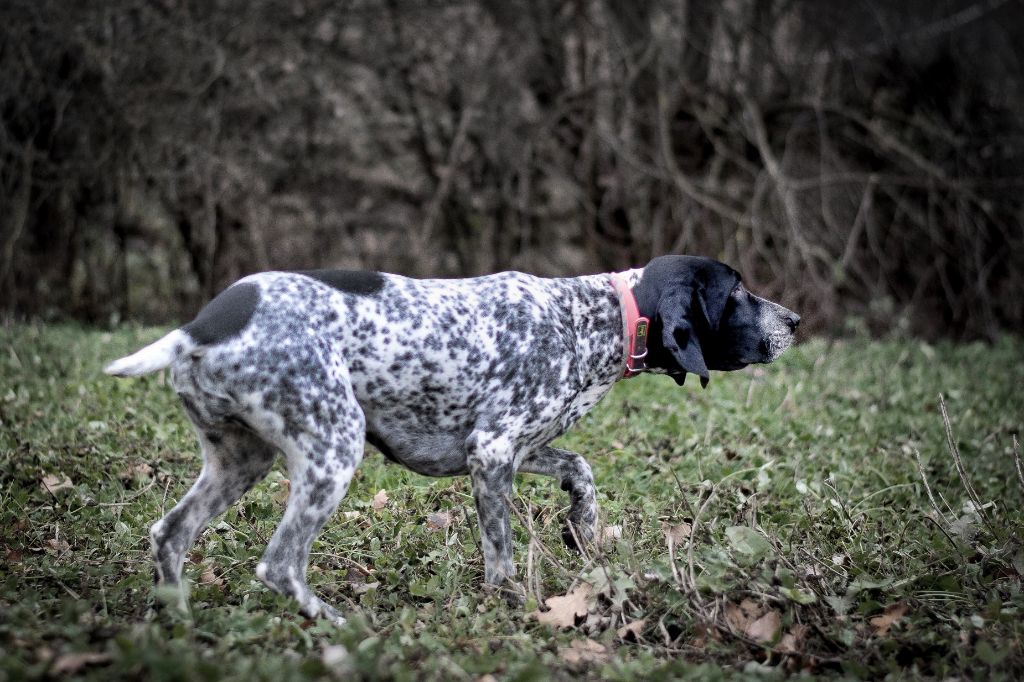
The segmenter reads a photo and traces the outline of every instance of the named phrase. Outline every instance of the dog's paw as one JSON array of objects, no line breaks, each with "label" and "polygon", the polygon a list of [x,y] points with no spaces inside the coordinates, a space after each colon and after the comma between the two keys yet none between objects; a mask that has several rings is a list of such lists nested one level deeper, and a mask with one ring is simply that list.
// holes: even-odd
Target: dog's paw
[{"label": "dog's paw", "polygon": [[497,596],[503,599],[510,608],[520,608],[525,605],[527,596],[525,586],[521,583],[512,579],[507,579],[499,585],[483,584],[483,592],[489,596]]},{"label": "dog's paw", "polygon": [[319,618],[327,620],[338,627],[345,624],[346,620],[336,609],[320,600],[319,598],[313,597],[307,605],[300,609],[301,613],[306,616],[314,619]]},{"label": "dog's paw", "polygon": [[153,604],[156,611],[164,611],[188,618],[190,614],[187,585],[183,582],[174,584],[165,583],[157,584],[154,588],[154,600]]}]

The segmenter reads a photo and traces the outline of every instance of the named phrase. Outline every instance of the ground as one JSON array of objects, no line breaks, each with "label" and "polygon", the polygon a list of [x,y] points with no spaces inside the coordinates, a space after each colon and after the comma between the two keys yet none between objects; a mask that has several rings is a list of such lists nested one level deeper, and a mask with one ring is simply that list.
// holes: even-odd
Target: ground
[{"label": "ground", "polygon": [[560,443],[587,455],[594,468],[605,527],[602,544],[581,557],[563,548],[559,528],[568,500],[550,479],[520,476],[515,493],[516,560],[531,596],[524,609],[480,590],[483,569],[468,479],[424,479],[369,452],[347,498],[314,547],[309,582],[350,618],[343,628],[297,616],[296,606],[256,582],[253,569],[287,499],[288,485],[281,468],[213,524],[190,553],[191,613],[183,613],[153,587],[147,527],[186,491],[200,467],[193,435],[164,375],[119,381],[100,374],[101,365],[159,336],[161,329],[122,329],[113,333],[33,324],[0,327],[0,680],[77,676],[96,679],[509,679],[768,679],[794,674],[872,678],[892,677],[1020,679],[1024,674],[1021,578],[1024,482],[1013,452],[1023,418],[1024,341],[1007,338],[992,345],[929,345],[910,339],[805,341],[774,365],[714,376],[708,390],[652,376],[623,382]]}]

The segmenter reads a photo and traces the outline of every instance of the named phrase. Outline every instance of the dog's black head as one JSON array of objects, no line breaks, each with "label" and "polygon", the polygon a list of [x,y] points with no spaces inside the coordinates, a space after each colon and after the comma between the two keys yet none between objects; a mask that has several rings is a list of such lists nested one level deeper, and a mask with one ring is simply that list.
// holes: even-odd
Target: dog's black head
[{"label": "dog's black head", "polygon": [[709,379],[709,370],[729,371],[739,369],[749,364],[772,362],[791,345],[800,317],[782,306],[754,295],[743,287],[739,274],[727,265],[709,258],[686,256],[662,256],[651,261],[644,269],[640,280],[633,290],[641,313],[651,320],[646,363],[648,367],[670,374],[682,385],[687,372],[698,375],[705,387]]}]

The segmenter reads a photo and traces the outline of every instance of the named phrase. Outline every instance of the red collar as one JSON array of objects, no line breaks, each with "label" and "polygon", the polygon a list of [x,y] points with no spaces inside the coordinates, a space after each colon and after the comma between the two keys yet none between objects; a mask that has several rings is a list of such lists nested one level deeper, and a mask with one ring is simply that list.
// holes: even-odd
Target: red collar
[{"label": "red collar", "polygon": [[641,315],[635,297],[624,273],[611,273],[609,277],[611,283],[618,295],[624,319],[625,365],[624,378],[635,376],[646,369],[644,359],[647,354],[647,338],[649,327],[649,319]]}]

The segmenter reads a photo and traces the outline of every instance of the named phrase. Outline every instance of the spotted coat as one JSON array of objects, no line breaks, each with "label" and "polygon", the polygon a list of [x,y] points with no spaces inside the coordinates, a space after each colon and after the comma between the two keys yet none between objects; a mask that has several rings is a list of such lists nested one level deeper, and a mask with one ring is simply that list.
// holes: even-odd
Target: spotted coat
[{"label": "spotted coat", "polygon": [[[256,575],[271,588],[296,599],[305,615],[343,619],[307,587],[306,570],[311,543],[344,496],[367,441],[390,459],[429,476],[470,475],[481,534],[485,584],[504,589],[513,600],[523,597],[513,567],[508,502],[516,472],[554,476],[571,497],[564,537],[569,546],[592,539],[597,515],[593,475],[583,456],[550,445],[608,392],[624,371],[624,308],[607,275],[546,279],[513,272],[462,280],[423,280],[363,271],[264,272],[241,279],[214,299],[192,321],[141,350],[106,367],[107,373],[130,377],[170,366],[172,382],[198,435],[205,464],[187,495],[150,529],[158,581],[179,586],[184,555],[205,526],[266,475],[278,453],[284,454],[292,489],[283,518],[257,566]],[[748,362],[768,362],[789,345],[798,317],[780,306],[743,293],[733,270],[708,258],[669,257],[623,274],[663,340],[650,339],[655,370],[673,374],[680,383],[688,370],[706,379],[708,369],[734,369]],[[723,320],[721,333],[692,321],[688,309],[698,301],[706,317]]]}]

